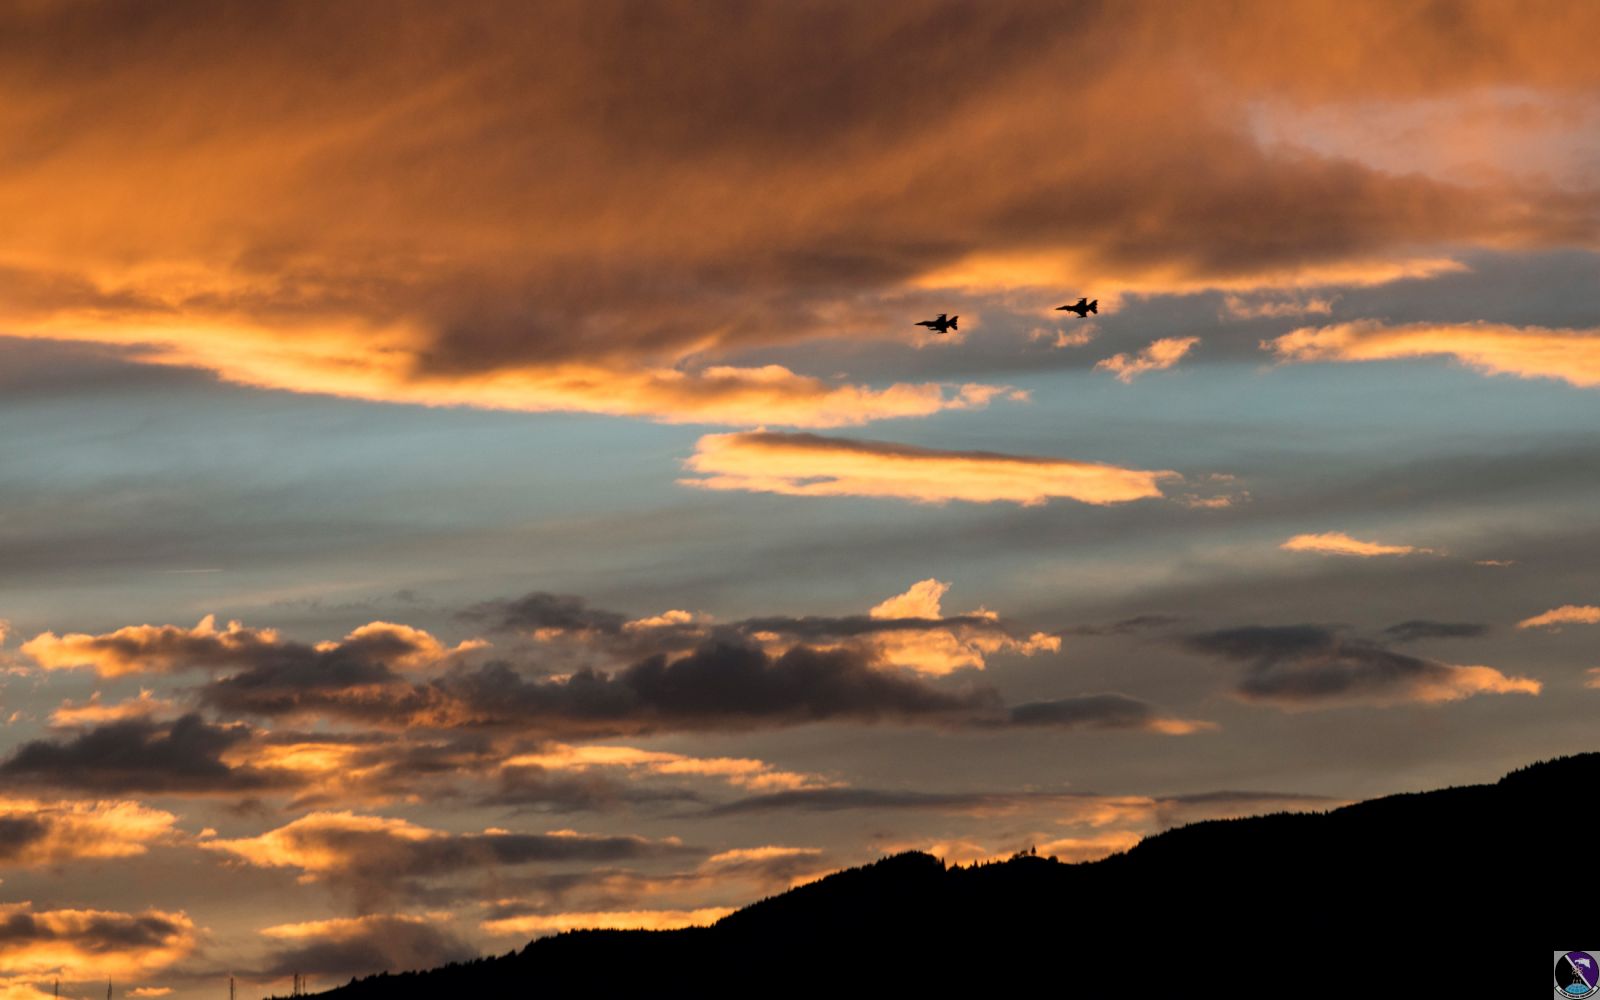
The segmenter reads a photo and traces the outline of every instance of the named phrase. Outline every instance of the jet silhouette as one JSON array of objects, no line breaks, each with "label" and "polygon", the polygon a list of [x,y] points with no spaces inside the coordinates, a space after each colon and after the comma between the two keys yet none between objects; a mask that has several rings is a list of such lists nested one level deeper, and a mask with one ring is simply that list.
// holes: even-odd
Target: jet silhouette
[{"label": "jet silhouette", "polygon": [[1086,316],[1089,312],[1098,314],[1098,299],[1091,302],[1086,299],[1081,297],[1076,304],[1068,305],[1057,307],[1057,311],[1068,311],[1077,313],[1081,318]]},{"label": "jet silhouette", "polygon": [[939,334],[943,334],[953,329],[958,329],[957,321],[959,317],[953,316],[948,318],[942,313],[934,320],[921,321],[913,325],[926,327]]}]

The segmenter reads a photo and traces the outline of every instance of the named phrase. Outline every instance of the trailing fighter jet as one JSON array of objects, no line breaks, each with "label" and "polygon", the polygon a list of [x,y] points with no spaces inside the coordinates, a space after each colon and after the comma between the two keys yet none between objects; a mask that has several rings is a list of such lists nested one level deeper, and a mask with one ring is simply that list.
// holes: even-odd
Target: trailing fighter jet
[{"label": "trailing fighter jet", "polygon": [[1057,311],[1068,311],[1077,313],[1082,319],[1089,313],[1098,313],[1098,299],[1091,302],[1081,296],[1076,304],[1057,307]]},{"label": "trailing fighter jet", "polygon": [[953,329],[958,329],[957,321],[959,316],[952,316],[947,318],[945,314],[941,313],[936,320],[921,321],[913,325],[926,327],[936,333],[943,334]]}]

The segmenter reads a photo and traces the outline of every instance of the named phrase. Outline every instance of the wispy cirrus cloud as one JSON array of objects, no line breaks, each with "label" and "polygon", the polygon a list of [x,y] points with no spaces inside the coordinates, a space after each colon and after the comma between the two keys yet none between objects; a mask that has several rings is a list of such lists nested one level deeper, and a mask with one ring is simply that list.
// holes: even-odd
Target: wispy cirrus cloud
[{"label": "wispy cirrus cloud", "polygon": [[1446,356],[1488,374],[1508,374],[1523,378],[1549,378],[1586,388],[1600,385],[1600,330],[1521,327],[1479,322],[1454,324],[1423,323],[1389,326],[1375,320],[1321,327],[1306,327],[1261,343],[1284,362],[1358,362]]},{"label": "wispy cirrus cloud", "polygon": [[701,489],[746,491],[810,497],[843,496],[895,498],[924,503],[959,501],[978,503],[1009,502],[1032,507],[1060,497],[1090,504],[1116,504],[1163,496],[1161,482],[1179,478],[1176,472],[1131,469],[1074,460],[972,451],[946,451],[885,442],[830,438],[816,435],[755,431],[702,436],[685,466],[700,477],[680,479],[679,483]]},{"label": "wispy cirrus cloud", "polygon": [[1565,624],[1600,624],[1600,607],[1589,605],[1564,605],[1522,620],[1517,623],[1518,629],[1558,627]]},{"label": "wispy cirrus cloud", "polygon": [[1331,313],[1334,299],[1330,296],[1269,294],[1259,295],[1226,294],[1223,300],[1223,311],[1227,316],[1238,319],[1278,318],[1290,316],[1314,314],[1327,315]]},{"label": "wispy cirrus cloud", "polygon": [[1096,369],[1111,372],[1120,380],[1126,383],[1147,372],[1169,369],[1178,364],[1200,341],[1199,337],[1160,338],[1136,353],[1121,353],[1102,360],[1095,365]]}]

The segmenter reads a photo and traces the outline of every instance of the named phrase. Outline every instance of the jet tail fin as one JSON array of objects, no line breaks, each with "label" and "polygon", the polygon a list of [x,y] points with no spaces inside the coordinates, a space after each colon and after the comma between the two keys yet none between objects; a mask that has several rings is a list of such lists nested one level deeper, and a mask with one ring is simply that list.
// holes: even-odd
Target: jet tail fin
[{"label": "jet tail fin", "polygon": [[1098,298],[1088,304],[1088,311],[1093,313],[1098,314]]},{"label": "jet tail fin", "polygon": [[951,329],[958,329],[957,321],[959,318],[959,316],[952,316],[949,321],[949,325]]}]

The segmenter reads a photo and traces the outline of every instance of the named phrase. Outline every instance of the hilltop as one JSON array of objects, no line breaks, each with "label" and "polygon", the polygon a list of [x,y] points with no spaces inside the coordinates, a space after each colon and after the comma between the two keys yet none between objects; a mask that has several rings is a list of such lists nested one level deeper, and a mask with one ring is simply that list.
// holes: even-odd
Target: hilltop
[{"label": "hilltop", "polygon": [[518,952],[424,972],[369,977],[319,995],[334,1000],[409,1000],[416,997],[614,994],[638,991],[745,993],[842,983],[935,988],[981,983],[998,989],[1025,975],[1067,995],[1180,990],[1223,985],[1245,995],[1450,986],[1484,994],[1502,975],[1536,993],[1549,970],[1529,950],[1547,936],[1554,947],[1581,947],[1594,922],[1575,913],[1587,904],[1600,753],[1533,764],[1490,784],[1390,796],[1320,813],[1288,813],[1195,823],[1150,837],[1126,853],[1078,865],[1023,854],[1004,862],[958,868],[921,852],[896,855],[754,903],[705,928],[670,931],[578,931],[536,940]]}]

